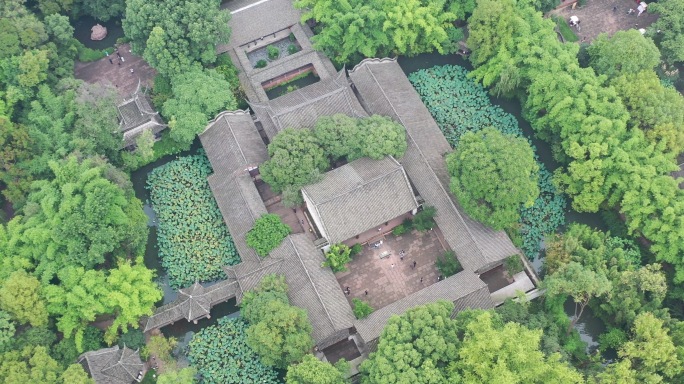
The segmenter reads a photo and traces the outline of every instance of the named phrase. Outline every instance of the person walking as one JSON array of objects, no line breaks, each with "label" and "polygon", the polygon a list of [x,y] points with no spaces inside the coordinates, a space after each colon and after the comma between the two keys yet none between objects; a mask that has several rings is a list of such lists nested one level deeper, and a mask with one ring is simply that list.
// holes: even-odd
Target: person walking
[{"label": "person walking", "polygon": [[422,284],[424,279],[422,276],[420,279],[420,283]]},{"label": "person walking", "polygon": [[130,68],[130,73],[133,74],[134,73],[134,69],[132,68]]},{"label": "person walking", "polygon": [[414,259],[412,266],[413,269],[417,268],[416,267],[417,263]]},{"label": "person walking", "polygon": [[392,269],[396,266],[395,265],[393,262],[391,265],[391,269]]},{"label": "person walking", "polygon": [[368,290],[364,290],[366,291],[364,292],[366,297],[368,294]]},{"label": "person walking", "polygon": [[112,58],[108,58],[108,59],[111,65],[112,64],[113,66],[113,62]]}]

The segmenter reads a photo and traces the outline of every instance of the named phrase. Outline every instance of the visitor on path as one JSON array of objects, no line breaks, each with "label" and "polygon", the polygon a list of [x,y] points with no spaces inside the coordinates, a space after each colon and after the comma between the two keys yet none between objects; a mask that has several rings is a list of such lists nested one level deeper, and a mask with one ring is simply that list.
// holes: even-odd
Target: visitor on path
[{"label": "visitor on path", "polygon": [[113,62],[112,58],[108,58],[108,59],[111,65],[112,64],[113,66]]},{"label": "visitor on path", "polygon": [[366,297],[368,294],[368,290],[364,290],[366,291],[364,292]]},{"label": "visitor on path", "polygon": [[421,277],[420,280],[421,285],[423,283],[423,279],[425,278]]},{"label": "visitor on path", "polygon": [[392,269],[396,266],[395,265],[393,262],[391,265],[391,269]]},{"label": "visitor on path", "polygon": [[412,266],[412,268],[414,268],[415,270],[417,263],[414,259]]},{"label": "visitor on path", "polygon": [[134,73],[134,69],[132,68],[130,68],[130,73],[133,74]]},{"label": "visitor on path", "polygon": [[403,261],[404,257],[404,255],[403,250],[401,254],[400,252],[400,261]]},{"label": "visitor on path", "polygon": [[346,295],[350,295],[351,291],[350,292],[350,287],[347,286],[345,291]]},{"label": "visitor on path", "polygon": [[125,62],[125,61],[123,56],[119,56],[119,57],[121,61],[121,62]]}]

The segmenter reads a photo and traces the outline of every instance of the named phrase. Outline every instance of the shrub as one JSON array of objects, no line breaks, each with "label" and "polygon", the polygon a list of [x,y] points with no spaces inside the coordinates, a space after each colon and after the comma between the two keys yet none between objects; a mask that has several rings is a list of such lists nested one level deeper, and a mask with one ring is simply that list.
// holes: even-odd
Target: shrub
[{"label": "shrub", "polygon": [[520,255],[512,255],[505,260],[504,265],[510,276],[512,276],[518,273],[523,271],[524,267],[523,263],[519,256]]},{"label": "shrub", "polygon": [[[152,91],[151,99],[154,105],[157,110],[161,110],[164,103],[173,96],[172,88],[170,79],[166,76],[158,74],[154,78],[154,83]],[[171,116],[164,116],[164,118],[168,118]]]},{"label": "shrub", "polygon": [[357,243],[351,247],[351,251],[350,256],[353,257],[358,254],[361,253],[362,249],[363,249],[361,244]]},{"label": "shrub", "polygon": [[246,235],[246,241],[247,245],[253,248],[259,255],[263,257],[267,256],[269,252],[279,246],[282,241],[291,231],[290,227],[283,223],[280,217],[274,214],[265,214],[256,220],[252,228]]},{"label": "shrub", "polygon": [[158,246],[162,265],[168,274],[171,287],[176,288],[188,286],[197,281],[210,281],[225,277],[221,267],[236,264],[240,260],[209,186],[206,178],[212,171],[210,163],[202,151],[199,155],[182,157],[155,169],[148,176],[147,187],[150,191],[150,197],[158,222]]},{"label": "shrub", "polygon": [[392,230],[393,235],[398,236],[399,236],[407,232],[408,231],[406,227],[402,224],[401,224],[397,226]]},{"label": "shrub", "polygon": [[188,358],[191,364],[202,377],[204,383],[213,384],[242,384],[246,382],[265,384],[273,384],[278,383],[278,375],[275,370],[262,364],[258,355],[246,344],[246,335],[247,325],[242,319],[225,317],[218,320],[218,324],[202,329],[194,335],[188,346]]},{"label": "shrub", "polygon": [[553,21],[555,22],[565,42],[577,42],[579,39],[575,33],[564,18],[557,16],[552,16]]},{"label": "shrub", "polygon": [[258,60],[255,65],[255,68],[263,68],[267,66],[267,61],[263,59],[259,60]]},{"label": "shrub", "polygon": [[[81,354],[78,350],[75,344],[74,338],[64,338],[54,346],[52,356],[65,367],[76,362],[77,358]],[[105,345],[103,337],[104,333],[102,330],[92,326],[87,326],[83,334],[82,349],[84,352],[98,350],[104,347]]]},{"label": "shrub", "polygon": [[267,48],[268,57],[270,60],[274,60],[277,59],[280,55],[280,50],[276,47],[272,45],[268,45]]},{"label": "shrub", "polygon": [[93,61],[97,61],[104,57],[108,56],[102,51],[94,49],[91,49],[82,44],[78,48],[78,61],[85,63]]},{"label": "shrub", "polygon": [[369,316],[374,310],[368,303],[356,298],[352,298],[353,309],[353,313],[357,319],[363,319]]},{"label": "shrub", "polygon": [[436,214],[436,208],[431,206],[426,206],[419,212],[414,216],[412,224],[413,228],[419,231],[426,231],[432,229],[435,224],[433,219]]},{"label": "shrub", "polygon": [[145,337],[143,333],[140,329],[129,329],[127,332],[122,334],[119,338],[117,343],[121,349],[125,346],[131,349],[139,349],[145,345]]},{"label": "shrub", "polygon": [[436,266],[441,275],[447,277],[451,276],[455,274],[461,270],[461,266],[459,262],[456,257],[455,252],[451,251],[446,251],[442,256],[438,257],[436,262]]},{"label": "shrub", "polygon": [[292,44],[290,44],[287,49],[288,53],[291,55],[299,51],[299,49],[296,45]]},{"label": "shrub", "polygon": [[288,37],[290,42],[294,42],[296,41],[296,37],[295,37],[294,33],[291,32]]},{"label": "shrub", "polygon": [[325,253],[326,261],[322,263],[322,267],[330,267],[333,272],[339,272],[346,271],[346,264],[351,261],[351,250],[348,246],[341,244],[333,244],[328,252]]},{"label": "shrub", "polygon": [[612,328],[607,332],[605,332],[599,335],[599,351],[605,352],[610,349],[614,350],[618,350],[624,343],[628,341],[627,334],[622,330],[618,328]]}]

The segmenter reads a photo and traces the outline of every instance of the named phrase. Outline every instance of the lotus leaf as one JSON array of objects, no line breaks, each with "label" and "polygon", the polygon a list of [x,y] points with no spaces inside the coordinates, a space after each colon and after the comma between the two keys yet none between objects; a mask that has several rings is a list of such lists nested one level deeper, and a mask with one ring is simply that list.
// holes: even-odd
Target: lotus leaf
[{"label": "lotus leaf", "polygon": [[155,169],[148,176],[147,186],[158,223],[157,241],[162,265],[167,272],[170,284],[174,289],[190,285],[196,281],[208,281],[225,278],[221,267],[238,263],[240,259],[208,184],[207,178],[212,172],[211,166],[203,151],[198,155],[181,157]]}]

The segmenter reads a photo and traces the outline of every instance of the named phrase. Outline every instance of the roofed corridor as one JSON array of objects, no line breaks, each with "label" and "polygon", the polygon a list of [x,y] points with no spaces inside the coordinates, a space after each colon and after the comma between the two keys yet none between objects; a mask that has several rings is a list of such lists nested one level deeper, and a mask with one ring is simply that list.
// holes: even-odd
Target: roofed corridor
[{"label": "roofed corridor", "polygon": [[[438,256],[442,255],[445,251],[439,238],[439,230],[436,226],[433,230],[424,232],[412,231],[399,236],[388,234],[383,237],[383,244],[378,248],[372,248],[368,245],[364,246],[363,251],[357,255],[353,259],[347,266],[347,271],[335,274],[342,290],[349,286],[351,294],[346,297],[350,303],[354,297],[368,302],[376,310],[381,308],[437,282],[439,274],[435,265]],[[390,252],[389,256],[380,259],[381,253]],[[405,251],[403,262],[400,256],[401,249]],[[414,260],[417,267],[412,267]],[[368,295],[364,294],[368,289]]]}]

